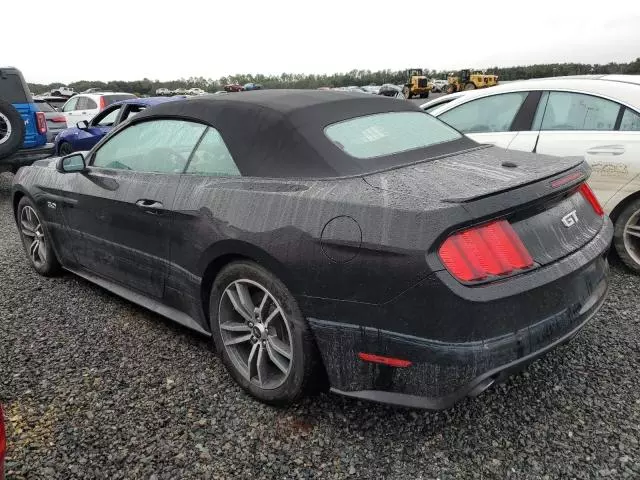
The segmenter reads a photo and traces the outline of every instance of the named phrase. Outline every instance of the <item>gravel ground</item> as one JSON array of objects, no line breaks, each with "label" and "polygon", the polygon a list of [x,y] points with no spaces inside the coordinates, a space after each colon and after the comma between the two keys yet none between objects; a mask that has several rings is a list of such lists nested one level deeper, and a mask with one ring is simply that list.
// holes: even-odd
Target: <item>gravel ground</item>
[{"label": "gravel ground", "polygon": [[602,310],[573,342],[553,352],[507,382],[443,412],[414,411],[349,400],[328,394],[307,399],[291,409],[279,410],[255,402],[237,388],[210,349],[209,341],[69,274],[57,279],[40,278],[28,265],[11,218],[8,176],[0,176],[0,264],[3,280],[0,295],[0,400],[7,408],[9,445],[7,466],[9,479],[159,479],[224,478],[234,479],[351,478],[365,479],[558,478],[640,478],[640,373],[638,368],[640,328],[639,278],[614,267],[610,297]]}]

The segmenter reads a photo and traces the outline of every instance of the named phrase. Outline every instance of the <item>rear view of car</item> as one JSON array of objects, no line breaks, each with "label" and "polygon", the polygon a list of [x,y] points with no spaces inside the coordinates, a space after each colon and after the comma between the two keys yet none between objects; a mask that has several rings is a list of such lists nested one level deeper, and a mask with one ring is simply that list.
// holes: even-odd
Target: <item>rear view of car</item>
[{"label": "rear view of car", "polygon": [[45,114],[40,112],[33,100],[26,83],[20,71],[14,68],[0,68],[0,171],[15,171],[21,166],[30,164],[37,160],[50,156],[53,152],[53,145],[47,142],[47,126]]},{"label": "rear view of car", "polygon": [[57,111],[54,107],[44,100],[36,98],[33,98],[40,112],[43,112],[45,116],[47,125],[47,142],[54,142],[56,136],[67,128],[66,117],[61,113]]}]

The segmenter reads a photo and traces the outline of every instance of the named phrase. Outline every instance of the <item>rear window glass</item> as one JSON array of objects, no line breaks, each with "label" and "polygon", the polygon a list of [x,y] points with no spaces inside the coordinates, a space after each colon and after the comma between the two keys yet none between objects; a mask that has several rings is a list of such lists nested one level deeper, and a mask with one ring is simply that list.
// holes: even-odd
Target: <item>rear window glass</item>
[{"label": "rear window glass", "polygon": [[359,159],[374,158],[427,147],[459,139],[463,136],[454,129],[427,114],[420,112],[390,112],[354,118],[330,125],[325,128],[325,135],[337,146],[346,153]]},{"label": "rear window glass", "polygon": [[116,102],[129,99],[136,98],[137,98],[135,95],[131,94],[115,94],[113,95],[104,95],[103,99],[104,97],[105,106],[108,106]]},{"label": "rear window glass", "polygon": [[55,112],[56,110],[50,105],[47,102],[39,100],[41,101],[36,100],[35,102],[37,106],[39,111],[44,112]]},{"label": "rear window glass", "polygon": [[0,99],[9,103],[26,103],[30,101],[25,91],[25,89],[21,79],[18,75],[11,73],[4,72],[4,75],[0,75]]}]

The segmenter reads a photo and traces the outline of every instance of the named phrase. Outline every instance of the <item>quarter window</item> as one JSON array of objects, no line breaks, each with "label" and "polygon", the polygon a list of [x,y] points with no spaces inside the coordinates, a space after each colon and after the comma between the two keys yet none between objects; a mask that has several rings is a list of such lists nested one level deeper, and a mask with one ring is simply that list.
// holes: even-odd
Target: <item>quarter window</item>
[{"label": "quarter window", "polygon": [[512,123],[529,92],[516,92],[489,96],[465,103],[441,114],[438,118],[464,133],[503,132],[509,131]]},{"label": "quarter window", "polygon": [[239,176],[240,173],[223,139],[218,131],[212,128],[209,128],[195,151],[185,173],[193,174],[215,176]]},{"label": "quarter window", "polygon": [[132,125],[113,136],[96,152],[92,165],[98,167],[130,170],[144,172],[171,173],[182,173],[195,146],[207,127],[198,123],[176,120],[166,120],[162,119],[144,122]]},{"label": "quarter window", "polygon": [[86,97],[79,97],[78,100],[76,108],[76,110],[85,110],[89,108],[88,98]]},{"label": "quarter window", "polygon": [[92,123],[96,126],[106,127],[107,126],[112,126],[115,122],[121,107],[117,107],[108,112],[104,112],[98,116],[94,118]]},{"label": "quarter window", "polygon": [[620,108],[619,104],[602,98],[584,94],[564,92],[550,92],[542,121],[541,130],[609,130],[613,131]]},{"label": "quarter window", "polygon": [[633,111],[628,108],[626,108],[624,112],[620,126],[620,131],[640,131],[640,115]]}]

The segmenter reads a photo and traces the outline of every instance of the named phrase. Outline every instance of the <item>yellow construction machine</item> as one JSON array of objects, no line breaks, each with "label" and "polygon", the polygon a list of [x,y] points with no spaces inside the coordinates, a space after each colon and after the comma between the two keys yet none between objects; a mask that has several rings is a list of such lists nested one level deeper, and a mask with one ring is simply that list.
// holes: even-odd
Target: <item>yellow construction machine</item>
[{"label": "yellow construction machine", "polygon": [[456,74],[451,73],[448,77],[447,93],[451,93],[466,90],[471,90],[479,88],[484,88],[494,86],[498,84],[498,76],[481,72],[474,72],[472,73],[470,69],[465,69]]}]

